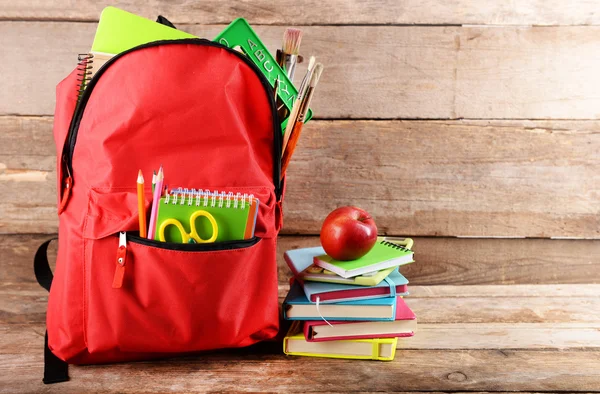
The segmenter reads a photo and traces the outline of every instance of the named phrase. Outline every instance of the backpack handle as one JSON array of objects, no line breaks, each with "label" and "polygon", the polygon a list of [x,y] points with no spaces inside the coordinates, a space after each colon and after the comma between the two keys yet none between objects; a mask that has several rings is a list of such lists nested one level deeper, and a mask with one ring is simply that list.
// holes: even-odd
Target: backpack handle
[{"label": "backpack handle", "polygon": [[156,22],[166,26],[170,27],[174,29],[177,29],[174,24],[170,22],[167,18],[161,15],[159,15],[156,20]]}]

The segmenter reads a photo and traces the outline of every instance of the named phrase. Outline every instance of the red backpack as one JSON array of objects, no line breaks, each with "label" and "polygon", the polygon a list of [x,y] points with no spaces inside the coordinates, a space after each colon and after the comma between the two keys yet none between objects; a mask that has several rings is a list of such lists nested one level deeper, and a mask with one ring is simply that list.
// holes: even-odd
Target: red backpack
[{"label": "red backpack", "polygon": [[[241,347],[274,337],[278,331],[278,296],[276,254],[277,235],[282,225],[281,130],[269,81],[247,57],[222,45],[201,39],[154,42],[133,48],[114,57],[95,74],[78,101],[78,70],[74,71],[58,85],[54,130],[58,161],[59,243],[55,275],[51,273],[45,254],[49,241],[41,246],[35,258],[35,270],[39,282],[50,291],[47,316],[47,333],[44,383],[68,380],[66,363],[85,364],[145,359],[219,348]],[[170,187],[182,186],[254,195],[260,202],[254,239],[208,244],[171,244],[138,237],[136,179],[139,168],[147,175],[162,164]],[[117,261],[121,232],[125,232],[126,253],[122,268]],[[122,288],[112,288],[115,270],[124,269]],[[146,202],[152,199],[147,181]]]}]

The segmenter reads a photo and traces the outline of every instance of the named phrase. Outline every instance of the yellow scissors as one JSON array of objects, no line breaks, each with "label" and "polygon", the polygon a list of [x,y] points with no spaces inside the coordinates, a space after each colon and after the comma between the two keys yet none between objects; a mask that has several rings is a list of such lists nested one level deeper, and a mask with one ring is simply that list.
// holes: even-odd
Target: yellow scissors
[{"label": "yellow scissors", "polygon": [[[179,220],[171,218],[163,221],[159,228],[159,240],[166,243],[165,236],[165,231],[168,226],[173,225],[178,229],[181,235],[183,243],[211,243],[216,241],[218,234],[218,225],[213,215],[204,210],[197,210],[190,217],[190,222],[191,232],[187,233],[182,224]],[[196,219],[200,217],[206,217],[209,221],[212,227],[212,236],[208,239],[202,239],[197,232],[196,225]]]}]

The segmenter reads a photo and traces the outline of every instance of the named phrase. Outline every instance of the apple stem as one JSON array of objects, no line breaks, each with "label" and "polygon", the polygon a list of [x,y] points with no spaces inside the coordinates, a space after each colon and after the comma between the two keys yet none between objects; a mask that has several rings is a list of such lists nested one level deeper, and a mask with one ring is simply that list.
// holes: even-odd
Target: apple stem
[{"label": "apple stem", "polygon": [[368,220],[369,220],[373,219],[369,216],[370,217],[365,217],[357,219],[360,220],[358,221],[364,222]]}]

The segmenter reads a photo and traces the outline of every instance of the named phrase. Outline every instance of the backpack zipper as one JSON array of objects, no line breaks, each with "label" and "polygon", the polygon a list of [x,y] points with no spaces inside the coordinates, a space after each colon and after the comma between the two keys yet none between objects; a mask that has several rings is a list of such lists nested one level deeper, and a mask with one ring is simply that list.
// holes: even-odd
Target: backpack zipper
[{"label": "backpack zipper", "polygon": [[127,232],[121,232],[115,235],[119,237],[119,244],[116,255],[116,265],[113,279],[112,288],[117,289],[122,288],[124,283],[127,258],[127,242],[165,250],[194,253],[195,252],[228,251],[248,248],[257,244],[262,238],[255,237],[245,240],[238,240],[199,244],[175,243],[158,241],[141,237],[135,233]]},{"label": "backpack zipper", "polygon": [[131,52],[145,48],[163,45],[178,44],[192,44],[202,46],[210,46],[224,49],[229,52],[234,54],[248,65],[258,76],[267,94],[271,107],[273,123],[274,137],[273,151],[274,161],[273,179],[277,201],[281,196],[282,183],[280,178],[281,170],[282,132],[277,112],[273,89],[265,75],[260,70],[247,56],[236,51],[224,45],[206,39],[190,38],[191,39],[168,40],[155,41],[137,46],[114,56],[102,66],[88,83],[77,105],[70,124],[68,133],[63,150],[62,160],[66,170],[67,178],[63,180],[65,191],[62,196],[59,211],[59,215],[64,209],[68,201],[70,194],[70,190],[73,186],[74,182],[72,163],[73,154],[82,117],[90,96],[98,80],[110,65],[123,56]]},{"label": "backpack zipper", "polygon": [[127,243],[127,238],[125,232],[119,232],[119,245],[117,253],[116,266],[112,287],[115,288],[121,288],[123,284],[125,271],[125,267],[127,255],[127,249],[126,251]]},{"label": "backpack zipper", "polygon": [[158,241],[153,239],[143,238],[134,233],[128,232],[127,235],[127,240],[134,243],[156,248],[178,251],[195,252],[215,251],[228,250],[243,249],[257,244],[261,238],[255,237],[249,239],[241,240],[226,241],[207,243],[179,243]]}]

